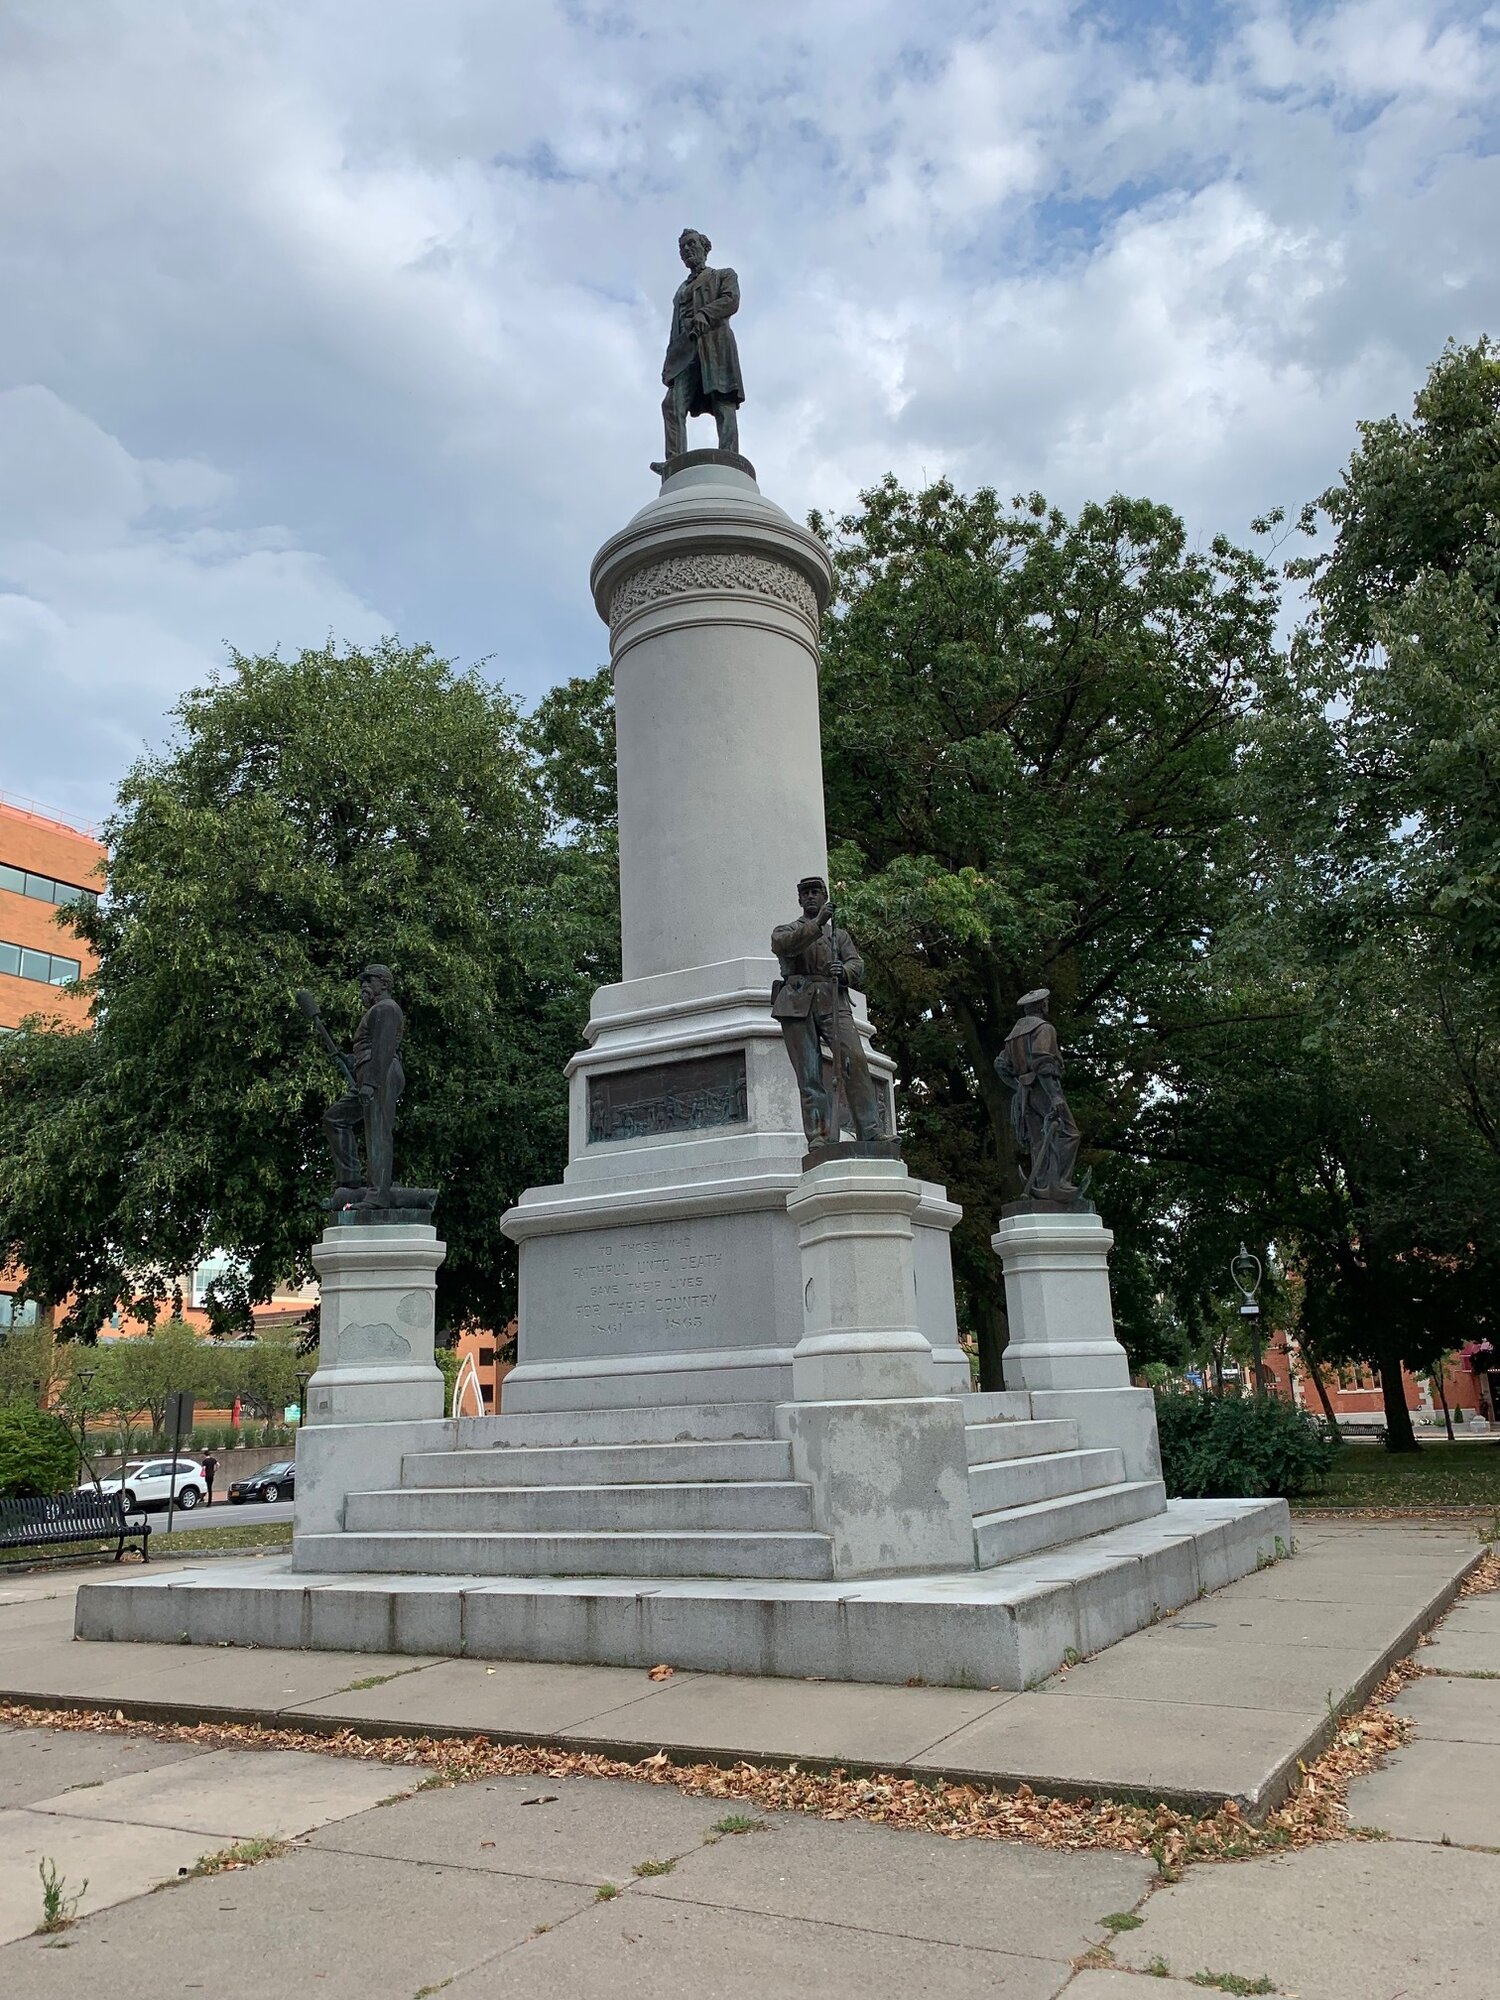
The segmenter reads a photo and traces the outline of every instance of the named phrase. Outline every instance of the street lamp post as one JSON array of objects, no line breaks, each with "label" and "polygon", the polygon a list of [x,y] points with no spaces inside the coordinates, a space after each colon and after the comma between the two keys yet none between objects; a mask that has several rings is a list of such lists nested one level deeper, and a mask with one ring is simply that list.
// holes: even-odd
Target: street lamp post
[{"label": "street lamp post", "polygon": [[1263,1400],[1266,1394],[1262,1352],[1262,1336],[1260,1326],[1260,1310],[1257,1299],[1263,1273],[1260,1259],[1248,1251],[1242,1241],[1238,1254],[1230,1261],[1229,1272],[1233,1283],[1241,1295],[1240,1316],[1249,1323],[1252,1340],[1254,1392],[1257,1400]]}]

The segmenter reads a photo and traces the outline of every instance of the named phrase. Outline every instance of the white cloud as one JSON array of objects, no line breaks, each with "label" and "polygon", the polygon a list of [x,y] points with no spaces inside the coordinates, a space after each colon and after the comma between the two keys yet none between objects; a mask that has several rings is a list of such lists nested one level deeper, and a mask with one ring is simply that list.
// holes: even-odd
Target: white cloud
[{"label": "white cloud", "polygon": [[[0,501],[7,734],[0,785],[99,804],[132,746],[160,738],[162,709],[219,657],[219,641],[296,644],[395,624],[532,692],[603,657],[585,580],[591,551],[650,491],[662,339],[680,226],[705,226],[745,286],[739,334],[750,395],[741,430],[767,490],[792,510],[845,501],[888,468],[1046,491],[1066,504],[1122,486],[1176,503],[1201,537],[1320,490],[1349,452],[1355,419],[1403,406],[1445,337],[1500,324],[1500,169],[1491,153],[1500,40],[1492,13],[1459,0],[1246,5],[848,0],[702,8],[696,1],[248,0],[231,12],[124,0],[14,0],[0,23],[0,173],[13,196],[0,223],[0,387],[9,436],[50,440]],[[84,742],[63,724],[82,685],[102,701]]]}]

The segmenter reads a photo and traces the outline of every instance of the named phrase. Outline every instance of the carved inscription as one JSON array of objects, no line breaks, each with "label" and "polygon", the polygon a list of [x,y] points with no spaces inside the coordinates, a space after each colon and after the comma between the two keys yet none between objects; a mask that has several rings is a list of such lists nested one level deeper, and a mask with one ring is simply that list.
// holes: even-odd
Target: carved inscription
[{"label": "carved inscription", "polygon": [[588,1142],[595,1143],[747,1123],[748,1116],[745,1054],[742,1049],[724,1053],[593,1076],[589,1080]]},{"label": "carved inscription", "polygon": [[654,1228],[649,1232],[602,1236],[589,1244],[569,1267],[579,1302],[574,1311],[590,1328],[603,1337],[647,1333],[653,1329],[675,1332],[704,1328],[712,1324],[718,1304],[726,1253],[701,1247],[702,1238],[689,1232]]}]

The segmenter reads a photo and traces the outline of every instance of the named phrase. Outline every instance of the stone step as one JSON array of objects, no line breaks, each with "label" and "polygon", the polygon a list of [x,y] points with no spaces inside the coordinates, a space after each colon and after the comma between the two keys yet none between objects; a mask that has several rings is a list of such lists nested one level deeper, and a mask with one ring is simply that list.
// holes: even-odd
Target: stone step
[{"label": "stone step", "polygon": [[563,1577],[832,1579],[831,1542],[824,1535],[794,1532],[767,1534],[725,1532],[544,1534],[508,1533],[441,1534],[412,1532],[353,1533],[299,1536],[299,1559],[331,1572],[446,1577]]},{"label": "stone step", "polygon": [[1124,1454],[1114,1447],[1086,1450],[1074,1449],[1038,1456],[1004,1460],[970,1466],[969,1476],[970,1491],[975,1517],[1055,1498],[1120,1484],[1125,1478]]},{"label": "stone step", "polygon": [[587,1534],[719,1531],[771,1532],[812,1529],[811,1489],[797,1482],[740,1481],[699,1484],[536,1486],[457,1486],[350,1493],[345,1504],[345,1531],[373,1533],[403,1531],[433,1534],[501,1533],[514,1534]]},{"label": "stone step", "polygon": [[1025,1421],[1032,1417],[1030,1392],[1019,1391],[983,1392],[975,1391],[963,1399],[966,1424],[975,1424],[996,1421]]},{"label": "stone step", "polygon": [[1159,1481],[1129,1482],[978,1516],[975,1521],[976,1556],[981,1569],[1000,1565],[1043,1550],[1154,1517],[1165,1510],[1165,1486]]},{"label": "stone step", "polygon": [[525,1412],[466,1420],[460,1427],[460,1448],[488,1449],[515,1446],[545,1447],[594,1444],[602,1445],[771,1438],[774,1434],[774,1407],[769,1401],[666,1405],[569,1411]]},{"label": "stone step", "polygon": [[1076,1422],[1070,1419],[1048,1420],[1001,1420],[965,1425],[969,1465],[1076,1449],[1079,1442]]},{"label": "stone step", "polygon": [[735,1439],[716,1442],[617,1445],[521,1446],[411,1454],[403,1458],[401,1480],[404,1487],[605,1485],[790,1479],[792,1446],[784,1440]]}]

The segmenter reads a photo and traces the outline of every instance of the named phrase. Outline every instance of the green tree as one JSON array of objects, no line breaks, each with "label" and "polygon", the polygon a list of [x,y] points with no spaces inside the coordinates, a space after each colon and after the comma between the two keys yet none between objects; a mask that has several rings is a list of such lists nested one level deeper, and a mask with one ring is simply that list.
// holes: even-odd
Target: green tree
[{"label": "green tree", "polygon": [[26,1400],[0,1405],[0,1498],[41,1498],[68,1490],[77,1480],[78,1448],[66,1424],[60,1418]]},{"label": "green tree", "polygon": [[1272,637],[1278,585],[1263,561],[1221,539],[1196,551],[1170,509],[1120,497],[1067,517],[1037,496],[1005,505],[988,489],[965,497],[944,481],[913,494],[888,477],[831,534],[840,595],[825,632],[822,702],[831,865],[870,970],[872,1012],[903,1079],[908,1158],[965,1204],[954,1260],[987,1386],[997,1385],[1005,1333],[1001,1286],[987,1239],[1001,1203],[1019,1192],[1007,1097],[992,1068],[1022,991],[1046,983],[1070,1058],[1069,1087],[1121,1246],[1115,1263],[1122,1333],[1139,1362],[1181,1345],[1161,1302],[1159,1206],[1135,1136],[1142,1109],[1159,1090],[1176,1042],[1200,1023],[1207,949],[1237,900],[1234,768],[1245,719],[1280,672]]},{"label": "green tree", "polygon": [[403,1181],[437,1185],[447,1257],[439,1277],[439,1323],[504,1323],[514,1305],[514,1261],[495,1224],[524,1185],[557,1176],[566,1144],[564,1063],[578,1046],[592,986],[615,946],[598,937],[599,871],[555,837],[557,818],[514,703],[497,688],[393,639],[377,647],[246,658],[178,704],[176,743],[129,773],[108,831],[110,896],[73,920],[100,955],[92,1029],[76,1036],[22,1032],[0,1045],[0,1250],[22,1263],[43,1299],[74,1299],[69,1325],[88,1336],[121,1300],[158,1312],[171,1295],[172,1276],[221,1249],[241,1276],[220,1289],[219,1323],[239,1325],[278,1280],[306,1277],[329,1175],[318,1119],[339,1081],[291,1002],[297,986],[314,989],[335,1032],[348,1036],[357,1017],[356,972],[369,959],[391,964],[408,1023],[396,1166]]}]

